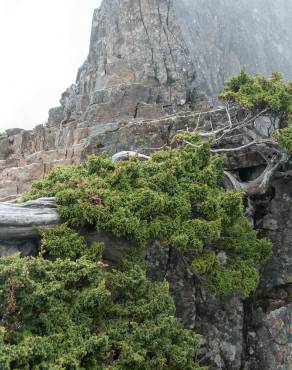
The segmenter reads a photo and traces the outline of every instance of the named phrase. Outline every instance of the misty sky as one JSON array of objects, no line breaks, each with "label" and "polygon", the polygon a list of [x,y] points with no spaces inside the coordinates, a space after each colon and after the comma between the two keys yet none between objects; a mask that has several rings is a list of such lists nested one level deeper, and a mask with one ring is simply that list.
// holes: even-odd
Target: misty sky
[{"label": "misty sky", "polygon": [[0,0],[0,43],[1,47],[0,68],[1,77],[0,94],[0,132],[12,127],[31,128],[46,121],[49,108],[57,106],[62,92],[70,85],[75,82],[77,71],[87,56],[89,44],[91,24],[93,9],[99,6],[100,0]]}]

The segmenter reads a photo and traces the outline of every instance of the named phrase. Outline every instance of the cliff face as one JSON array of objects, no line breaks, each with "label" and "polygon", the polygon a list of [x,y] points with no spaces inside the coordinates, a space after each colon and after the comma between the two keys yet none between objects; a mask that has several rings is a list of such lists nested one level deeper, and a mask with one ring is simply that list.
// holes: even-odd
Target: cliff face
[{"label": "cliff face", "polygon": [[238,73],[243,66],[247,66],[248,70],[252,73],[270,74],[276,71],[280,71],[284,73],[288,80],[292,79],[291,53],[292,35],[292,26],[291,22],[292,10],[292,0],[280,0],[276,2],[271,0],[222,0],[218,1],[210,0],[181,0],[174,3],[184,38],[190,52],[191,58],[196,68],[198,84],[203,90],[211,94],[220,92],[225,82],[230,76]]},{"label": "cliff face", "polygon": [[[154,119],[177,112],[191,109],[199,98],[194,86],[194,67],[182,35],[172,3],[165,1],[121,1],[107,0],[94,12],[89,54],[88,59],[79,70],[76,83],[67,89],[61,96],[61,106],[50,110],[47,128],[40,126],[29,132],[14,130],[8,132],[9,137],[1,141],[0,154],[0,172],[0,199],[23,192],[32,180],[42,176],[56,164],[67,164],[78,161],[91,152],[97,152],[107,145],[108,133],[118,130],[122,124]],[[111,144],[112,150],[127,149],[134,145],[129,138]]]},{"label": "cliff face", "polygon": [[[216,123],[226,120],[225,110],[206,115],[193,115],[193,110],[202,111],[211,106],[204,94],[211,96],[221,89],[225,80],[246,64],[252,72],[270,73],[275,70],[283,72],[292,80],[292,22],[292,0],[240,0],[104,0],[100,8],[94,12],[89,57],[79,70],[76,83],[66,90],[61,97],[61,106],[50,110],[48,123],[45,127],[39,126],[32,131],[8,130],[8,138],[0,140],[0,199],[8,199],[23,193],[34,179],[41,178],[55,165],[77,163],[91,153],[99,153],[105,150],[112,154],[122,150],[138,150],[146,153],[169,143],[176,131],[196,126],[199,116],[204,127],[211,120]],[[252,200],[255,208],[254,224],[262,235],[272,239],[274,246],[274,256],[264,269],[259,290],[247,300],[236,297],[210,298],[186,268],[179,255],[158,245],[150,248],[148,257],[151,273],[156,279],[168,278],[178,313],[188,327],[193,328],[204,336],[199,356],[211,369],[242,370],[292,370],[292,341],[290,325],[292,318],[292,258],[290,242],[292,234],[292,210],[291,175],[288,168],[282,168],[275,177],[267,194]],[[263,163],[252,151],[243,156],[234,156],[228,163],[230,169],[252,175]],[[112,240],[113,250],[118,243]]]},{"label": "cliff face", "polygon": [[[76,86],[70,88],[63,96],[61,101],[66,116],[73,112],[84,112],[89,106],[95,106],[90,109],[91,118],[112,119],[115,114],[119,116],[128,115],[137,117],[145,115],[144,109],[165,112],[165,106],[174,105],[178,106],[194,102],[196,95],[200,92],[213,96],[219,93],[230,76],[238,73],[243,66],[247,66],[251,73],[269,74],[275,71],[282,71],[288,79],[292,79],[291,57],[292,27],[290,20],[292,16],[292,0],[279,0],[276,5],[272,0],[215,1],[211,0],[189,0],[111,1],[103,1],[100,9],[96,10],[93,18],[92,33],[88,59],[79,71]],[[119,98],[121,94],[131,97],[124,107]],[[119,91],[119,85],[124,85],[124,91]]]},{"label": "cliff face", "polygon": [[[292,78],[291,58],[292,28],[290,20],[292,15],[292,0],[267,1],[259,0],[225,1],[203,0],[138,0],[105,0],[94,13],[88,59],[79,70],[75,84],[70,87],[62,94],[60,107],[50,109],[47,127],[40,126],[32,131],[10,130],[8,139],[1,140],[0,151],[0,200],[26,190],[31,181],[42,176],[56,164],[65,164],[78,161],[90,152],[96,152],[105,146],[107,133],[117,129],[117,123],[156,119],[179,111],[200,110],[206,101],[204,94],[212,96],[222,88],[225,80],[245,65],[253,72],[269,73],[275,70],[284,72],[288,79]],[[133,148],[129,139],[115,147],[111,144],[113,150]]]},{"label": "cliff face", "polygon": [[78,118],[80,114],[86,112],[86,118],[107,122],[116,118],[149,116],[163,113],[167,107],[184,105],[192,100],[194,77],[194,67],[186,45],[172,4],[168,1],[159,1],[155,0],[145,1],[140,0],[136,1],[126,0],[121,1],[109,0],[103,2],[100,8],[94,12],[89,53],[88,59],[79,70],[76,83],[63,94],[61,102],[66,118]]}]

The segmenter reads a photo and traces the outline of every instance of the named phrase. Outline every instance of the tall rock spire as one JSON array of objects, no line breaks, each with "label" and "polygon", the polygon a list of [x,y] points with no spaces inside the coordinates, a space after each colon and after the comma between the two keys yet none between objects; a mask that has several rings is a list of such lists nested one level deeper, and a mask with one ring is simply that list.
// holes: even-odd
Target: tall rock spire
[{"label": "tall rock spire", "polygon": [[275,71],[282,71],[288,79],[292,79],[292,21],[292,0],[240,0],[103,0],[101,7],[94,12],[89,53],[87,60],[79,70],[76,82],[62,96],[61,103],[62,107],[51,111],[49,123],[54,123],[64,119],[82,119],[102,122],[106,122],[122,118],[131,118],[157,116],[183,108],[190,108],[201,93],[216,97],[230,76],[238,73],[243,66],[247,66],[250,72],[255,73],[269,74]]},{"label": "tall rock spire", "polygon": [[142,114],[143,109],[148,111],[162,110],[170,105],[174,108],[192,102],[195,85],[195,69],[178,23],[172,0],[104,0],[99,9],[94,11],[89,55],[83,66],[79,69],[76,85],[70,88],[63,96],[61,102],[65,109],[67,118],[75,111],[79,113],[86,111],[89,105],[96,107],[91,109],[91,118],[95,113],[101,120],[114,118],[114,115],[135,117]]}]

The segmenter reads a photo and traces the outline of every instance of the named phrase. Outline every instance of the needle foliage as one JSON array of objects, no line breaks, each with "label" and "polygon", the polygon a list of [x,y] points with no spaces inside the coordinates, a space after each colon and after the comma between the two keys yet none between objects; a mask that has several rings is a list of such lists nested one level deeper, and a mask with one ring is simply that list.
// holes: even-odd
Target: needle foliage
[{"label": "needle foliage", "polygon": [[181,323],[175,316],[175,308],[166,283],[154,283],[148,279],[142,262],[126,262],[120,270],[109,270],[101,261],[102,245],[96,244],[87,249],[82,237],[63,225],[51,230],[42,230],[43,240],[41,254],[37,257],[22,258],[15,256],[0,259],[0,370],[20,369],[25,370],[64,370],[133,370],[172,369],[203,370],[196,362],[196,349],[199,337],[191,331],[184,329]]},{"label": "needle foliage", "polygon": [[241,73],[237,76],[232,77],[227,83],[225,88],[220,97],[222,100],[236,102],[242,106],[251,109],[267,110],[267,112],[274,115],[279,119],[281,129],[274,131],[273,135],[277,140],[281,147],[291,153],[292,151],[292,81],[288,82],[285,81],[280,73],[274,73],[268,78],[260,75],[250,76],[246,69],[242,69]]},{"label": "needle foliage", "polygon": [[[53,370],[89,369],[96,370],[181,370],[202,370],[196,360],[196,350],[199,338],[194,332],[184,329],[179,319],[175,318],[175,309],[167,283],[152,282],[147,278],[145,266],[139,256],[142,250],[155,240],[162,245],[169,245],[181,252],[193,256],[192,268],[213,294],[236,294],[247,295],[256,289],[259,281],[259,268],[271,255],[271,246],[269,241],[258,239],[255,231],[245,218],[241,192],[234,191],[226,192],[222,187],[223,166],[221,157],[211,155],[209,142],[199,143],[197,135],[187,134],[188,145],[157,152],[147,161],[142,162],[135,158],[114,164],[108,155],[90,156],[84,163],[68,167],[57,167],[42,180],[34,183],[24,200],[55,196],[63,224],[55,228],[41,230],[42,240],[38,257],[21,258],[17,256],[0,258],[0,368],[4,370],[14,369]],[[109,269],[102,261],[102,247],[99,243],[88,247],[78,231],[89,227],[110,232],[116,236],[126,238],[135,246],[132,258],[119,269]]]},{"label": "needle foliage", "polygon": [[272,112],[282,115],[281,119],[292,119],[292,82],[285,82],[281,73],[274,72],[270,77],[266,77],[259,75],[255,75],[253,76],[249,75],[246,69],[242,69],[241,73],[237,76],[232,77],[227,83],[223,92],[220,96],[221,99],[229,101],[234,101],[239,103],[246,108],[268,109]]},{"label": "needle foliage", "polygon": [[[245,218],[241,192],[227,192],[220,186],[223,173],[222,158],[211,155],[209,141],[197,147],[191,145],[157,152],[151,156],[151,160],[142,162],[135,158],[114,164],[107,155],[89,157],[85,163],[69,167],[55,168],[45,179],[34,184],[24,199],[30,199],[45,196],[56,196],[60,214],[67,225],[76,229],[89,226],[112,233],[118,237],[124,237],[136,243],[137,247],[146,247],[151,241],[158,240],[163,245],[170,245],[182,252],[190,252],[194,254],[193,268],[205,281],[211,292],[222,294],[242,294],[247,295],[257,287],[259,279],[259,268],[270,256],[271,246],[268,241],[258,239],[256,233]],[[188,140],[194,144],[198,143],[198,137],[188,133]],[[217,254],[226,254],[226,260],[224,265]]]}]

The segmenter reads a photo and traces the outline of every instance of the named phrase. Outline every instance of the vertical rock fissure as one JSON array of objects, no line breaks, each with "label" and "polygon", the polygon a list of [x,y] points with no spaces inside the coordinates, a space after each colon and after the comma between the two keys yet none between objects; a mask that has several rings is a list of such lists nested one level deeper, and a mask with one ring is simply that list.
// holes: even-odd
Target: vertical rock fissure
[{"label": "vertical rock fissure", "polygon": [[151,52],[151,62],[154,73],[154,78],[159,81],[157,77],[157,68],[155,65],[154,50],[148,30],[148,29],[145,22],[142,7],[141,0],[139,0],[139,8],[140,16],[148,41]]},{"label": "vertical rock fissure", "polygon": [[248,365],[249,353],[250,348],[249,347],[249,342],[248,338],[250,327],[250,322],[252,314],[252,298],[248,298],[244,300],[243,305],[244,312],[243,313],[244,317],[243,318],[243,323],[242,332],[243,344],[241,361],[242,363],[240,369],[241,370],[246,370]]}]

